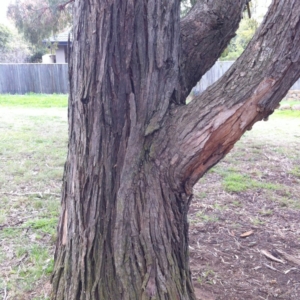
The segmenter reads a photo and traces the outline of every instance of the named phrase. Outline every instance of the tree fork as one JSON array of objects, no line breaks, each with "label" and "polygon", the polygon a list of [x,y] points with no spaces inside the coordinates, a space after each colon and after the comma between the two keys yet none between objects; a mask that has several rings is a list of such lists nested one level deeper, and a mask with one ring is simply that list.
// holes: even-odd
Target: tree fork
[{"label": "tree fork", "polygon": [[[242,55],[224,75],[201,95],[195,98],[190,105],[175,107],[171,113],[169,128],[172,128],[171,147],[173,153],[168,153],[173,176],[173,182],[178,181],[181,186],[184,181],[185,190],[190,192],[192,187],[204,173],[226,155],[246,130],[250,130],[255,122],[268,119],[290,88],[300,76],[299,60],[300,56],[297,49],[300,45],[300,26],[299,15],[300,9],[298,1],[273,1],[268,13],[260,27]],[[160,136],[170,136],[169,133],[162,132]],[[180,157],[174,163],[175,157]],[[156,140],[161,141],[162,137]]]},{"label": "tree fork", "polygon": [[[69,132],[69,146],[63,181],[62,211],[59,223],[54,272],[52,278],[53,290],[52,299],[116,299],[121,300],[180,299],[195,300],[189,266],[187,213],[192,196],[192,187],[202,175],[228,153],[240,136],[257,121],[267,117],[274,109],[290,87],[300,77],[300,27],[300,9],[299,0],[274,0],[261,27],[243,54],[226,74],[214,85],[188,105],[182,105],[193,85],[216,60],[233,35],[246,1],[233,0],[227,1],[200,1],[185,19],[179,21],[180,0],[135,0],[79,1],[74,2],[74,39],[70,63]],[[226,8],[227,2],[232,5]]]},{"label": "tree fork", "polygon": [[196,3],[188,14],[181,21],[180,31],[181,33],[181,40],[180,75],[181,95],[180,102],[184,103],[191,90],[201,78],[213,65],[228,45],[230,41],[234,36],[242,16],[243,9],[247,1],[224,0],[218,1],[211,1],[201,0]]}]

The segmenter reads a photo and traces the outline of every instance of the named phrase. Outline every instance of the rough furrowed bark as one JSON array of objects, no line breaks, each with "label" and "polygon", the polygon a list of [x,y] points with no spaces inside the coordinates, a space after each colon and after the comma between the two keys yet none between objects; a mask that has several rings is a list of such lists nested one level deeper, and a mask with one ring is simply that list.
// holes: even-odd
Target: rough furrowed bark
[{"label": "rough furrowed bark", "polygon": [[[208,169],[223,157],[246,130],[255,122],[269,115],[299,75],[299,59],[300,37],[299,21],[300,11],[299,0],[275,0],[262,27],[243,55],[221,80],[187,106],[180,105],[181,89],[187,91],[200,73],[182,53],[184,45],[180,40],[179,0],[133,0],[81,1],[74,2],[74,40],[70,61],[69,146],[67,162],[65,167],[62,200],[62,211],[59,223],[54,272],[52,278],[53,290],[52,299],[79,300],[93,299],[132,300],[169,299],[188,300],[195,299],[190,275],[188,255],[188,230],[187,215],[192,193],[191,187]],[[210,45],[214,44],[214,55],[204,55],[203,70],[215,61],[215,57],[224,47],[228,39],[224,37],[220,43],[212,38],[212,26],[208,26]],[[209,13],[204,13],[205,24],[215,24],[217,16],[225,14],[215,0],[214,10],[209,23]],[[192,27],[189,37],[195,36],[194,50],[190,39],[186,40],[193,57],[198,47],[198,37]],[[231,24],[234,28],[238,18],[237,13],[243,2],[236,0],[237,8],[230,10],[234,18]],[[231,29],[229,18],[219,24],[216,32],[222,32],[220,25]],[[201,13],[195,15],[201,24]],[[199,56],[194,63],[199,64]],[[191,72],[194,76],[185,76]]]},{"label": "rough furrowed bark", "polygon": [[[124,199],[126,203],[124,209],[126,216],[119,221],[117,230],[119,238],[115,240],[115,249],[116,265],[122,286],[127,287],[122,292],[120,299],[194,299],[192,285],[189,271],[188,252],[188,226],[186,218],[189,203],[189,199],[185,199],[182,195],[174,194],[161,177],[158,170],[151,164],[146,163],[144,170],[140,170],[140,177],[137,181],[137,190],[132,191],[135,195],[127,194]],[[134,273],[134,280],[131,279]]]},{"label": "rough furrowed bark", "polygon": [[159,129],[178,83],[179,1],[78,1],[74,3],[75,11],[74,42],[70,65],[71,75],[71,87],[69,103],[69,151],[65,169],[62,207],[55,258],[55,268],[52,279],[53,287],[52,299],[146,299],[194,299],[193,291],[188,263],[188,227],[186,219],[189,201],[182,195],[170,189],[163,171],[149,161],[148,146],[153,139],[152,132]]},{"label": "rough furrowed bark", "polygon": [[[266,121],[278,106],[280,101],[300,75],[300,11],[299,1],[289,0],[291,1],[274,0],[262,25],[242,55],[221,79],[209,88],[201,95],[195,98],[191,104],[181,107],[175,107],[170,114],[169,122],[167,126],[172,134],[172,138],[166,156],[170,157],[170,172],[174,186],[179,186],[190,195],[193,186],[204,173],[226,155],[246,130],[250,130],[255,122],[262,120]],[[169,136],[170,133],[161,132],[157,140],[161,141],[164,135]]]},{"label": "rough furrowed bark", "polygon": [[180,83],[181,89],[180,102],[184,103],[191,90],[206,72],[210,69],[220,56],[234,36],[242,16],[242,12],[245,7],[247,0],[224,0],[214,1],[198,0],[191,10],[181,21],[181,45],[182,51],[180,61]]}]

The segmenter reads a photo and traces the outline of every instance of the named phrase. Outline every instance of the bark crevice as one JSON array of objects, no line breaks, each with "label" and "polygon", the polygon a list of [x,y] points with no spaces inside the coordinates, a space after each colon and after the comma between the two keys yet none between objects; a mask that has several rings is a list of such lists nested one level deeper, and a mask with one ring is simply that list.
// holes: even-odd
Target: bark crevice
[{"label": "bark crevice", "polygon": [[[176,182],[179,189],[180,183],[184,182],[184,192],[192,193],[192,187],[201,176],[227,154],[231,148],[226,145],[233,145],[247,129],[251,129],[253,124],[260,120],[267,119],[273,112],[289,89],[300,76],[299,57],[297,61],[286,60],[287,57],[291,57],[300,47],[299,35],[292,34],[300,31],[298,14],[300,9],[295,7],[295,2],[289,1],[284,4],[278,0],[273,2],[263,23],[245,51],[241,56],[222,78],[195,99],[189,105],[174,108],[170,116],[168,125],[169,131],[162,131],[160,136],[170,136],[170,149],[168,155],[173,177],[171,181]],[[243,111],[244,120],[240,120],[240,116],[236,113],[237,109]],[[240,121],[240,127],[232,122]],[[279,3],[281,3],[280,14],[278,10]],[[252,118],[244,117],[251,114]],[[174,157],[180,157],[175,162]],[[162,138],[158,136],[158,143]],[[292,45],[289,48],[283,45]]]},{"label": "bark crevice", "polygon": [[267,117],[290,87],[300,76],[299,60],[300,38],[300,7],[295,0],[274,0],[269,12],[262,26],[244,53],[219,81],[188,105],[182,105],[192,86],[215,61],[234,33],[241,16],[242,7],[246,1],[200,1],[180,25],[178,0],[124,1],[109,0],[105,1],[74,1],[74,40],[70,60],[69,147],[63,182],[62,211],[59,225],[53,277],[53,300],[88,300],[92,299],[145,300],[155,299],[166,300],[195,300],[189,265],[187,213],[192,196],[192,186],[204,173],[228,153],[240,136],[257,121]]},{"label": "bark crevice", "polygon": [[191,10],[181,21],[181,49],[182,49],[180,61],[180,84],[181,88],[180,103],[184,103],[191,90],[201,78],[213,65],[228,45],[230,41],[234,36],[242,16],[242,12],[245,6],[246,0],[229,0],[214,1],[198,0]]}]

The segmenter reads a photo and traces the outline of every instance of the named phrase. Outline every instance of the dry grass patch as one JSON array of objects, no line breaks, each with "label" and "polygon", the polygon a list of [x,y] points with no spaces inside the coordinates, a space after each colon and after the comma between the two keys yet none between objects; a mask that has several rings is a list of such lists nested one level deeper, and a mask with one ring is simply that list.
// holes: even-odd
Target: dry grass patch
[{"label": "dry grass patch", "polygon": [[66,158],[67,142],[67,121],[66,96],[42,96],[41,103],[38,95],[28,95],[23,97],[17,96],[0,96],[1,113],[0,122],[0,165],[1,169],[0,182],[0,298],[7,299],[48,299],[49,293],[49,287],[47,283],[53,267],[53,253],[56,236],[56,229],[59,212],[60,196],[63,167]]},{"label": "dry grass patch", "polygon": [[[280,111],[270,118],[270,122],[261,122],[245,135],[230,154],[201,180],[194,188],[195,195],[189,215],[190,225],[190,248],[192,273],[198,299],[296,299],[300,299],[300,267],[297,263],[300,258],[300,198],[300,159],[299,155],[300,143],[300,114],[296,111]],[[1,113],[0,120],[0,198],[0,298],[27,300],[48,299],[51,288],[49,281],[53,266],[53,254],[56,235],[56,224],[59,214],[61,181],[67,148],[67,120],[66,97],[58,96],[51,104],[51,97],[44,97],[40,104],[37,95],[30,95],[19,105],[16,99],[0,98]],[[283,263],[268,258],[264,253],[269,253]]]}]

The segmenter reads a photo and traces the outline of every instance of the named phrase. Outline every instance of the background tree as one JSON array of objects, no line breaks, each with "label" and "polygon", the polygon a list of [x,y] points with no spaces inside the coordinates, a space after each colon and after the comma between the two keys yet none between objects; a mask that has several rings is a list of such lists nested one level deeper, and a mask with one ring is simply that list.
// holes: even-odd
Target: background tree
[{"label": "background tree", "polygon": [[8,15],[13,21],[18,30],[23,33],[25,38],[33,45],[39,44],[43,39],[47,38],[56,33],[63,30],[71,24],[71,6],[73,1],[51,0],[42,1],[38,0],[18,0],[14,3],[9,5],[8,10]]},{"label": "background tree", "polygon": [[21,35],[20,35],[12,29],[10,29],[6,26],[0,23],[0,63],[22,63],[27,62],[31,54],[28,43],[25,42]]},{"label": "background tree", "polygon": [[243,14],[243,18],[240,23],[238,30],[236,31],[236,35],[231,41],[228,46],[222,54],[219,60],[236,60],[246,48],[246,47],[254,35],[259,26],[262,21],[265,11],[270,4],[271,0],[267,0],[263,2],[256,0],[251,0],[248,4],[248,8],[244,10]]},{"label": "background tree", "polygon": [[74,41],[70,59],[69,138],[68,158],[65,167],[62,201],[62,210],[59,225],[53,277],[53,299],[173,299],[195,299],[189,268],[187,215],[194,185],[204,173],[226,155],[245,131],[250,129],[255,122],[268,118],[292,85],[300,77],[300,9],[299,0],[274,0],[263,23],[242,55],[221,79],[187,105],[185,101],[192,88],[215,62],[224,50],[237,29],[247,0],[198,0],[186,17],[180,20],[180,0],[130,0],[82,1],[76,0],[74,4]]},{"label": "background tree", "polygon": [[0,48],[1,50],[6,48],[8,44],[10,36],[11,36],[11,32],[10,31],[5,25],[1,24],[0,25]]},{"label": "background tree", "polygon": [[13,20],[14,23],[19,32],[23,34],[25,39],[31,44],[32,51],[31,62],[40,61],[43,54],[45,54],[47,50],[47,43],[42,43],[42,41],[59,32],[62,31],[71,26],[72,6],[73,0],[69,1],[65,0],[48,0],[44,1],[38,0],[18,0],[14,3],[9,5],[8,10],[8,17]]},{"label": "background tree", "polygon": [[248,44],[254,35],[258,27],[258,22],[254,19],[250,19],[246,17],[244,17],[241,21],[235,37],[233,38],[228,46],[222,54],[220,58],[222,60],[234,60],[238,58],[246,48]]}]

